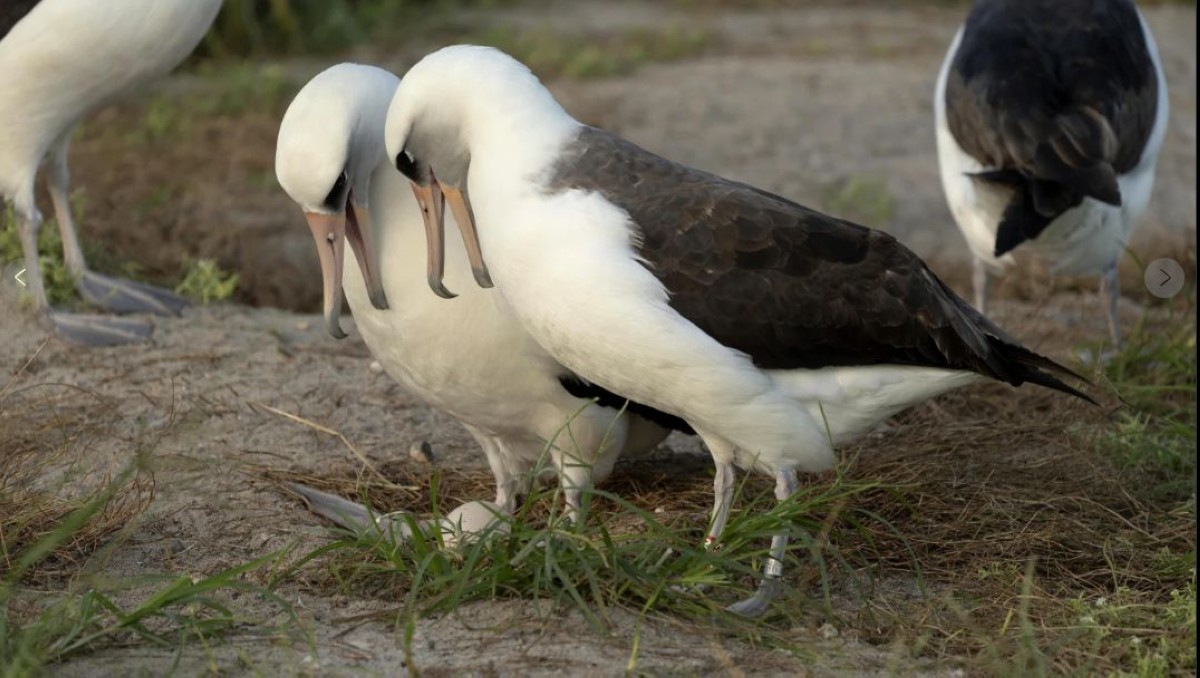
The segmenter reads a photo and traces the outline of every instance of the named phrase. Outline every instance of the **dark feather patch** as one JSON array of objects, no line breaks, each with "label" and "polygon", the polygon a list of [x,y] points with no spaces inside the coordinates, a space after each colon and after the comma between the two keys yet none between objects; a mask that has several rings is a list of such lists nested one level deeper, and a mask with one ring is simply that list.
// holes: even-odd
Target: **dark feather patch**
[{"label": "dark feather patch", "polygon": [[574,375],[561,375],[558,380],[564,389],[573,396],[584,399],[595,399],[599,406],[615,409],[625,408],[626,412],[637,415],[663,428],[691,435],[695,435],[695,430],[683,419],[642,404],[630,401],[601,387],[586,381]]},{"label": "dark feather patch", "polygon": [[[1131,0],[977,0],[969,16],[946,83],[945,100],[949,128],[961,148],[992,170],[1019,172],[1028,186],[1014,192],[1014,201],[1030,201],[1040,217],[1054,218],[1089,197],[1113,205],[1122,204],[1116,177],[1132,170],[1141,159],[1157,116],[1158,80],[1136,9]],[[1013,235],[1019,233],[1030,239],[1045,227],[1030,229],[1027,204],[1008,210],[1000,229],[1008,235],[1003,248],[998,231],[997,251],[1014,246]],[[1009,214],[1020,223],[1008,223]]]},{"label": "dark feather patch", "polygon": [[815,368],[839,365],[902,364],[969,370],[1014,384],[1035,379],[1027,362],[1014,361],[1011,349],[1017,343],[949,290],[917,256],[889,235],[816,212],[779,196],[666,160],[602,130],[584,127],[554,168],[547,190],[594,190],[627,212],[641,237],[640,256],[669,292],[671,307],[721,344],[748,354],[759,368]]},{"label": "dark feather patch", "polygon": [[1041,213],[1035,208],[1028,187],[1023,186],[1018,189],[1006,208],[997,231],[994,256],[1000,257],[1026,241],[1035,239],[1053,220],[1053,216],[1047,216]]},{"label": "dark feather patch", "polygon": [[20,22],[41,0],[2,0],[0,3],[0,40],[4,39],[16,24]]}]

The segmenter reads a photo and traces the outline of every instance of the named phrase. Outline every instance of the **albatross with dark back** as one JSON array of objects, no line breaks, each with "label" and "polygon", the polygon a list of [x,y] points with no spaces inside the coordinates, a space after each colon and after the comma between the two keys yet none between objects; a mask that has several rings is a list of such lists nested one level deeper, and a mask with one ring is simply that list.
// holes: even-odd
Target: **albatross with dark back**
[{"label": "albatross with dark back", "polygon": [[[387,150],[421,193],[428,233],[441,233],[441,206],[429,196],[446,196],[467,242],[487,259],[472,262],[476,281],[493,280],[531,336],[585,385],[680,419],[703,439],[716,461],[714,515],[707,539],[715,543],[723,529],[732,498],[735,465],[772,473],[781,502],[796,490],[796,470],[822,471],[834,465],[833,449],[908,406],[960,386],[990,378],[1016,385],[1030,382],[1086,398],[1055,375],[1076,377],[1070,370],[1023,347],[950,291],[915,254],[889,235],[818,213],[781,197],[666,160],[627,141],[574,121],[525,67],[497,50],[459,45],[430,54],[405,75],[388,111]],[[775,535],[757,594],[730,609],[749,616],[761,615],[778,592],[787,534]]]},{"label": "albatross with dark back", "polygon": [[779,196],[667,160],[603,130],[582,126],[575,140],[564,148],[547,185],[548,191],[593,190],[628,213],[636,230],[637,253],[669,292],[669,306],[725,346],[747,354],[759,369],[786,369],[889,364],[968,370],[1016,385],[1029,381],[1075,393],[1040,368],[1055,368],[1055,364],[1026,350],[946,287],[917,256],[888,234],[817,212]]},{"label": "albatross with dark back", "polygon": [[944,188],[952,212],[975,257],[975,305],[984,311],[991,279],[1026,254],[1044,260],[1052,271],[1069,275],[1100,274],[1111,339],[1119,345],[1117,261],[1148,202],[1152,188],[1156,161],[1166,128],[1168,100],[1157,49],[1148,26],[1131,0],[978,0],[952,43],[939,76],[935,103],[939,157]]}]

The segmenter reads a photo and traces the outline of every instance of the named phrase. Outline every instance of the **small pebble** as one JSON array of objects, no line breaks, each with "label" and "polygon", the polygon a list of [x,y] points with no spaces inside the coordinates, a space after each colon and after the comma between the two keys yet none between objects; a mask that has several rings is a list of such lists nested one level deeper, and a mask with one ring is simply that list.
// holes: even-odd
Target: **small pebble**
[{"label": "small pebble", "polygon": [[376,374],[379,374],[383,372],[383,368],[381,364],[377,361],[372,361],[369,365],[370,371]]},{"label": "small pebble", "polygon": [[660,514],[665,513],[665,508],[660,506],[655,508],[654,511],[655,514]]},{"label": "small pebble", "polygon": [[825,623],[818,629],[818,633],[826,640],[830,640],[838,637],[839,633],[836,627],[829,623]]},{"label": "small pebble", "polygon": [[409,453],[410,458],[419,463],[433,463],[433,455],[431,446],[426,440],[412,444],[410,448]]}]

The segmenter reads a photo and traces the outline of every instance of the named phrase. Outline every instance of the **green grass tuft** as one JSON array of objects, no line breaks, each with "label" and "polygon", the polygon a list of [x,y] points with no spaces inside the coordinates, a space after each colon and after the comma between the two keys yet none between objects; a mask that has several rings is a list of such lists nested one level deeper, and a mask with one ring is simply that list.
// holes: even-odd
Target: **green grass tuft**
[{"label": "green grass tuft", "polygon": [[[785,567],[792,582],[798,569],[813,573],[800,581],[816,583],[817,597],[810,590],[792,590],[777,610],[789,617],[812,611],[813,603],[826,612],[831,572],[843,580],[859,578],[862,564],[842,560],[833,544],[845,533],[891,529],[875,515],[853,508],[854,496],[880,488],[879,484],[837,481],[806,486],[784,504],[778,504],[764,491],[733,511],[719,551],[708,551],[701,546],[705,526],[684,515],[661,517],[614,494],[596,490],[586,494],[582,522],[572,525],[555,507],[562,505],[559,490],[536,490],[509,523],[510,529],[450,550],[442,548],[438,530],[425,530],[409,518],[414,537],[400,540],[388,535],[351,534],[304,557],[295,567],[318,559],[326,563],[333,586],[362,594],[403,599],[405,613],[417,617],[448,612],[471,601],[511,598],[537,601],[544,611],[570,609],[578,611],[596,630],[607,628],[616,609],[637,614],[669,613],[701,623],[720,618],[737,628],[743,624],[723,611],[723,606],[748,595],[756,584],[772,534],[783,531],[792,537]],[[748,624],[745,629],[756,636],[770,634],[770,630]]]},{"label": "green grass tuft", "polygon": [[239,280],[238,274],[225,271],[212,259],[197,259],[185,258],[183,265],[185,271],[182,281],[175,287],[175,292],[205,305],[217,301],[227,300],[237,291]]},{"label": "green grass tuft", "polygon": [[1197,417],[1196,400],[1196,331],[1189,323],[1167,332],[1153,332],[1140,326],[1127,338],[1125,346],[1103,366],[1103,376],[1115,390],[1125,406],[1116,416],[1116,425],[1102,435],[1101,444],[1122,467],[1144,473],[1150,482],[1141,484],[1144,499],[1183,502],[1195,494]]}]

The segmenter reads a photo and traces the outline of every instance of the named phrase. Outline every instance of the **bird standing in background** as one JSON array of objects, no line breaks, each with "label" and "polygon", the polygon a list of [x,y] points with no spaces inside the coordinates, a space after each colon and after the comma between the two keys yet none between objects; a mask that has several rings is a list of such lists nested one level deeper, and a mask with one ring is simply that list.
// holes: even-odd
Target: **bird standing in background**
[{"label": "bird standing in background", "polygon": [[86,114],[120,95],[165,75],[191,53],[210,27],[221,6],[221,0],[6,0],[0,7],[0,194],[13,203],[27,271],[27,284],[36,311],[49,319],[57,335],[76,343],[97,346],[126,343],[149,337],[152,327],[142,320],[57,312],[50,308],[39,263],[37,244],[42,217],[35,203],[34,187],[40,164],[48,159],[46,181],[63,241],[65,265],[84,301],[114,313],[178,314],[187,303],[175,294],[147,285],[100,275],[88,269],[70,209],[67,158],[71,133]]},{"label": "bird standing in background", "polygon": [[1168,120],[1168,95],[1157,47],[1147,24],[1132,0],[977,0],[950,47],[938,79],[935,98],[938,157],[948,205],[974,256],[975,306],[985,313],[991,279],[1025,255],[1045,261],[1052,272],[1067,275],[1098,275],[1113,347],[1120,347],[1118,259],[1151,196],[1156,162]]},{"label": "bird standing in background", "polygon": [[[779,196],[666,160],[618,137],[575,121],[522,63],[492,48],[456,45],[426,56],[405,75],[387,115],[387,154],[416,187],[429,233],[430,259],[440,260],[442,199],[448,201],[470,250],[479,251],[476,281],[493,281],[527,331],[552,357],[588,383],[683,420],[704,440],[716,464],[710,543],[722,533],[733,494],[734,465],[772,474],[780,502],[796,491],[798,470],[817,472],[833,467],[833,448],[913,404],[966,384],[992,379],[1016,385],[1028,382],[1087,398],[1054,375],[1077,377],[1068,369],[1025,348],[955,295],[919,258],[890,235],[818,213]],[[730,609],[746,616],[760,616],[778,594],[787,534],[775,534],[759,591]]]}]

